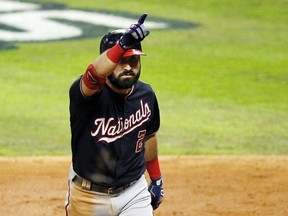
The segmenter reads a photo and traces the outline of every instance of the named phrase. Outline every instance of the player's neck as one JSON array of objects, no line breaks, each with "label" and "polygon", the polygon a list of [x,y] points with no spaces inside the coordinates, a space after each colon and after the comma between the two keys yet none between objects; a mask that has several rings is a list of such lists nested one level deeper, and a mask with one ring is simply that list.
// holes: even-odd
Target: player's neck
[{"label": "player's neck", "polygon": [[115,92],[120,95],[125,95],[129,94],[132,88],[124,89],[120,89],[116,87],[107,80],[106,82],[109,87]]}]

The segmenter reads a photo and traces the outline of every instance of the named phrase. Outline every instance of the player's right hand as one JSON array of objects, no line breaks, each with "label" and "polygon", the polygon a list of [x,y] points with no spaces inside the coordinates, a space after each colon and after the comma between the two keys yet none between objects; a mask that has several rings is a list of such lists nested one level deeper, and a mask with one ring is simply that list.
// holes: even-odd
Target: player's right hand
[{"label": "player's right hand", "polygon": [[147,14],[142,14],[139,19],[137,24],[132,24],[130,27],[122,37],[120,38],[119,43],[122,48],[127,50],[128,49],[129,49],[134,45],[141,42],[145,37],[149,35],[150,32],[144,28],[144,22],[147,16]]}]

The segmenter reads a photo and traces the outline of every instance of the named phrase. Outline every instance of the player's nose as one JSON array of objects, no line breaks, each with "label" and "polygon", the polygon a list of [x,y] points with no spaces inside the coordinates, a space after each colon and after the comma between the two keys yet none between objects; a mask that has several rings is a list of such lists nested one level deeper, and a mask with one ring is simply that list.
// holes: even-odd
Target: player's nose
[{"label": "player's nose", "polygon": [[133,67],[129,64],[127,63],[123,65],[123,69],[126,70],[130,71],[132,68]]}]

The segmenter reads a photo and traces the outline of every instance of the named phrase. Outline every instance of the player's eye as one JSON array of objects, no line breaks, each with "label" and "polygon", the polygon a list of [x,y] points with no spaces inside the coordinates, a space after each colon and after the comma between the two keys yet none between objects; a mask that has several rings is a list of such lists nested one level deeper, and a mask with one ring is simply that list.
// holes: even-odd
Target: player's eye
[{"label": "player's eye", "polygon": [[127,64],[130,64],[131,66],[135,66],[138,64],[139,58],[137,56],[133,56],[129,59],[129,63]]},{"label": "player's eye", "polygon": [[120,62],[120,64],[128,64],[132,67],[134,67],[138,65],[139,57],[137,56],[132,56],[130,57],[122,58]]}]

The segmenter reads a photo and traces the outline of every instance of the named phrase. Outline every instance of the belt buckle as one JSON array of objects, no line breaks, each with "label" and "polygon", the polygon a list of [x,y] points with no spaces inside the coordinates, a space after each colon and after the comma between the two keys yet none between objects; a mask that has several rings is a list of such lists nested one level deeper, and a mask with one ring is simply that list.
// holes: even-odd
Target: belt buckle
[{"label": "belt buckle", "polygon": [[108,192],[107,190],[108,195],[113,195],[113,188],[112,187],[108,188]]}]

